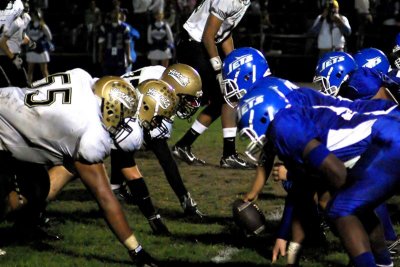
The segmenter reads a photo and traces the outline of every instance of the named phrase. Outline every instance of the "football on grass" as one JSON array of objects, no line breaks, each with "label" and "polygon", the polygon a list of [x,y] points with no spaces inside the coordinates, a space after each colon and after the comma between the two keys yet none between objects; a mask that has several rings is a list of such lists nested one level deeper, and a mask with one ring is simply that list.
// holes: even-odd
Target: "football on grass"
[{"label": "football on grass", "polygon": [[265,228],[266,222],[265,216],[256,204],[252,202],[246,202],[241,199],[238,199],[233,202],[232,206],[233,218],[235,223],[246,236],[247,237],[259,235]]}]

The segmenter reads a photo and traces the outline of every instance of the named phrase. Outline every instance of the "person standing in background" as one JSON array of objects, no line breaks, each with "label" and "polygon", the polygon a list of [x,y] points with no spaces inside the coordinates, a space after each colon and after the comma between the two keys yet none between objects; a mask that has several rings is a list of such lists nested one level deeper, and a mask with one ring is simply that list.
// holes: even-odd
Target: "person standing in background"
[{"label": "person standing in background", "polygon": [[358,50],[364,48],[364,44],[365,34],[367,30],[367,26],[373,23],[373,18],[370,11],[370,0],[355,0],[354,3],[354,7],[356,11],[357,17],[356,44],[356,49]]},{"label": "person standing in background", "polygon": [[151,65],[156,65],[160,64],[165,67],[169,66],[169,61],[172,57],[172,52],[171,50],[174,46],[174,40],[171,28],[169,24],[164,20],[164,12],[155,12],[154,15],[155,21],[148,26],[147,40],[150,47],[148,55],[148,59],[151,61]]},{"label": "person standing in background", "polygon": [[339,5],[336,0],[332,0],[327,2],[322,14],[318,15],[309,31],[312,34],[317,36],[317,44],[319,51],[319,58],[325,53],[331,51],[345,51],[346,45],[346,41],[345,37],[351,35],[351,27],[347,18],[339,13]]},{"label": "person standing in background", "polygon": [[52,35],[50,29],[44,20],[40,10],[35,9],[32,13],[32,19],[27,28],[26,32],[29,38],[37,44],[33,49],[28,49],[26,56],[26,60],[28,63],[28,82],[32,84],[34,73],[35,64],[39,64],[41,72],[43,78],[49,76],[48,65],[50,61],[50,56],[49,51],[52,46],[48,43],[52,41]]},{"label": "person standing in background", "polygon": [[128,66],[126,70],[126,72],[128,72],[132,71],[132,64],[136,62],[137,58],[137,55],[135,49],[135,42],[140,39],[140,34],[136,29],[126,22],[126,21],[128,14],[128,10],[124,8],[121,8],[120,11],[120,16],[121,24],[127,27],[129,31],[130,43],[130,52],[132,61],[130,65],[129,63]]},{"label": "person standing in background", "polygon": [[114,8],[111,14],[111,21],[105,24],[100,27],[100,35],[98,40],[99,48],[98,61],[102,66],[103,71],[103,75],[113,75],[120,76],[124,74],[128,65],[132,63],[129,30],[127,26],[123,25],[120,19],[120,8]]}]

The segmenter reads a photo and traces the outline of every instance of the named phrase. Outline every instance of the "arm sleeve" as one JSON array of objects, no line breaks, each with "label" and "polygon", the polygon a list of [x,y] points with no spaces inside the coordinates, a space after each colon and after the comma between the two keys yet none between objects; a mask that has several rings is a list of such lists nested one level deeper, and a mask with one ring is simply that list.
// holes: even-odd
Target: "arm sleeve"
[{"label": "arm sleeve", "polygon": [[315,20],[313,24],[309,30],[309,33],[314,35],[318,35],[318,33],[319,33],[322,26],[322,17],[320,14]]},{"label": "arm sleeve", "polygon": [[339,27],[341,32],[342,32],[343,35],[348,36],[351,34],[351,27],[347,18],[346,17],[341,15],[340,18],[341,16],[342,23]]},{"label": "arm sleeve", "polygon": [[44,24],[43,31],[48,41],[51,41],[52,39],[52,34],[48,26],[46,24],[45,26]]},{"label": "arm sleeve", "polygon": [[277,233],[277,238],[283,239],[288,241],[291,235],[291,228],[293,216],[293,207],[294,205],[292,200],[289,195],[288,195],[285,200],[285,204],[283,213],[282,217]]}]

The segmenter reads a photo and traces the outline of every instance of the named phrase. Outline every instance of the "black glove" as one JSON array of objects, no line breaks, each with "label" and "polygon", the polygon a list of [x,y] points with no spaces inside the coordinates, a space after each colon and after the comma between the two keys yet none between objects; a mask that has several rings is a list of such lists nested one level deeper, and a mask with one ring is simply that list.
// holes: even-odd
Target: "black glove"
[{"label": "black glove", "polygon": [[128,251],[131,258],[134,264],[140,267],[158,267],[157,262],[155,259],[142,248],[140,246],[140,250],[137,252],[134,250],[130,250]]}]

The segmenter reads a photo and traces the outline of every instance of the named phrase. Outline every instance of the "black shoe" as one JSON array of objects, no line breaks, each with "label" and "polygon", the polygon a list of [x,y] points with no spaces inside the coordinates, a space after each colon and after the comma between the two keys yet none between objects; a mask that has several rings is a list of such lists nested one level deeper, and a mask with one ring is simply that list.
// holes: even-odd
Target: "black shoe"
[{"label": "black shoe", "polygon": [[256,165],[252,163],[246,161],[242,159],[239,155],[239,154],[236,153],[226,157],[222,157],[220,161],[220,167],[223,168],[242,169],[252,169],[256,167]]},{"label": "black shoe", "polygon": [[391,259],[396,259],[400,258],[400,237],[399,237],[394,241],[386,241],[386,244],[390,253],[391,257]]},{"label": "black shoe", "polygon": [[190,146],[182,147],[176,145],[172,147],[172,154],[178,158],[186,162],[187,164],[192,165],[197,165],[202,166],[200,165],[205,165],[205,161],[196,157],[191,151],[191,147]]},{"label": "black shoe", "polygon": [[29,227],[25,227],[13,225],[13,230],[15,234],[15,239],[20,242],[42,241],[57,241],[62,240],[62,236],[46,231],[41,228],[37,226]]},{"label": "black shoe", "polygon": [[112,190],[117,199],[121,202],[125,202],[129,204],[135,204],[134,198],[133,197],[130,191],[128,190],[126,185],[124,184],[117,188]]},{"label": "black shoe", "polygon": [[157,267],[157,261],[140,246],[140,249],[137,253],[135,250],[131,250],[130,249],[129,254],[133,262],[136,266],[143,267],[147,266],[148,267]]},{"label": "black shoe", "polygon": [[156,214],[148,218],[148,221],[152,230],[155,235],[163,235],[167,236],[171,235],[171,234],[163,222],[162,223],[161,216],[158,214]]},{"label": "black shoe", "polygon": [[38,221],[37,223],[38,227],[45,228],[49,228],[50,226],[50,219],[47,215],[46,212],[41,212],[39,216]]},{"label": "black shoe", "polygon": [[193,216],[201,219],[205,216],[197,207],[197,203],[191,197],[190,193],[187,193],[187,197],[186,194],[183,198],[183,202],[182,200],[181,205],[184,211],[184,214],[187,216]]}]

